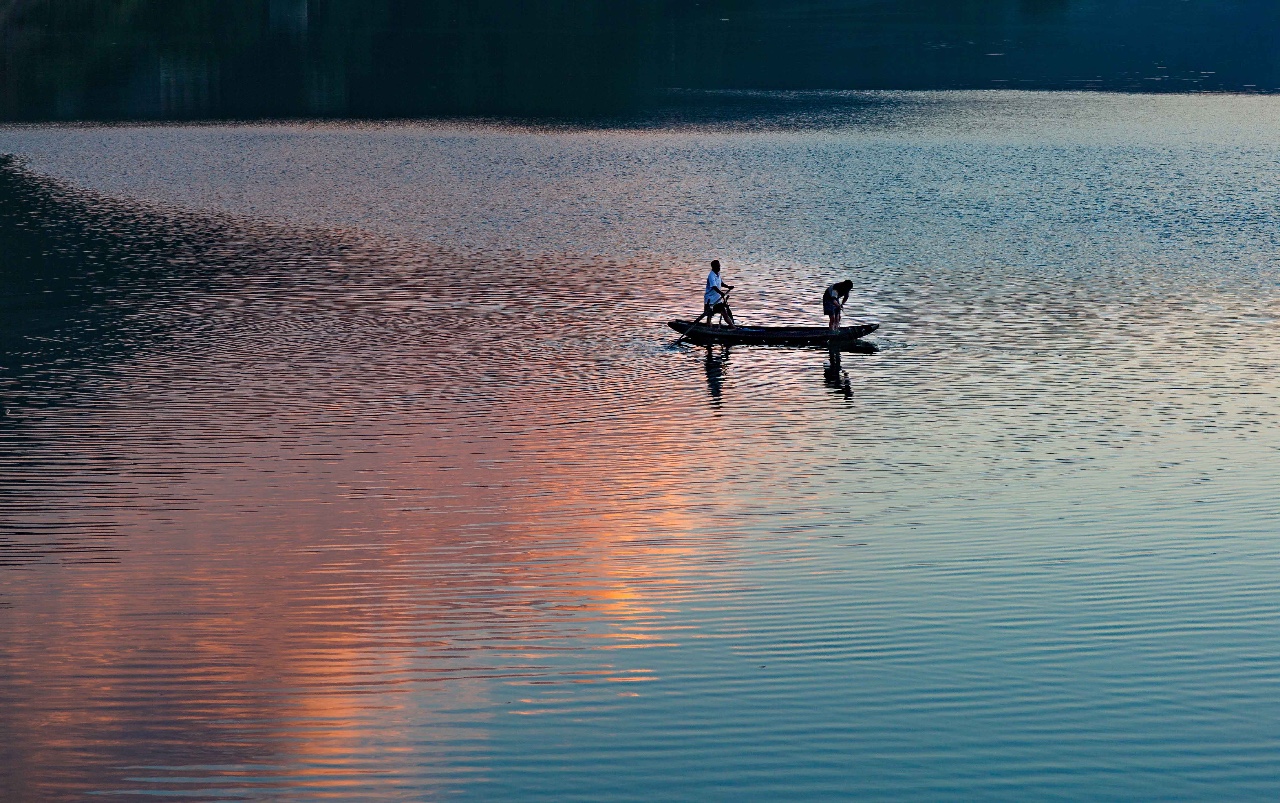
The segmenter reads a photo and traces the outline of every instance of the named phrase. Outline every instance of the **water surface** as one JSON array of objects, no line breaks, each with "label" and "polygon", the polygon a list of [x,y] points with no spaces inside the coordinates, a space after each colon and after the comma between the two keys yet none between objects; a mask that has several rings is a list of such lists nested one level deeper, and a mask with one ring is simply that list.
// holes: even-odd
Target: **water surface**
[{"label": "water surface", "polygon": [[[6,304],[0,511],[0,789],[15,799],[182,796],[200,799],[418,799],[1271,798],[1277,790],[1277,552],[1274,546],[1277,384],[1277,104],[1268,98],[941,93],[873,95],[822,113],[652,128],[537,128],[455,123],[13,128],[0,130],[0,150],[20,157],[3,168]],[[848,274],[856,282],[851,308],[883,326],[858,352],[677,346],[663,322],[696,311],[706,262],[722,259],[743,321],[818,321],[822,286]]]}]

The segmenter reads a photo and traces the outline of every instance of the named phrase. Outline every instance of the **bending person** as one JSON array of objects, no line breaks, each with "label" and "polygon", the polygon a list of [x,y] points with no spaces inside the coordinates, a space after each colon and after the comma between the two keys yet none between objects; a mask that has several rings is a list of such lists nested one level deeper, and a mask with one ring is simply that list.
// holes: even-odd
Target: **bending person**
[{"label": "bending person", "polygon": [[829,318],[830,329],[835,332],[839,327],[843,307],[847,302],[848,296],[851,291],[853,284],[849,279],[827,286],[823,296],[823,311]]},{"label": "bending person", "polygon": [[723,320],[731,327],[735,326],[732,314],[726,303],[727,293],[733,286],[722,283],[720,276],[720,262],[714,259],[711,263],[711,270],[707,277],[704,295],[704,315],[709,326],[715,314],[720,314]]}]

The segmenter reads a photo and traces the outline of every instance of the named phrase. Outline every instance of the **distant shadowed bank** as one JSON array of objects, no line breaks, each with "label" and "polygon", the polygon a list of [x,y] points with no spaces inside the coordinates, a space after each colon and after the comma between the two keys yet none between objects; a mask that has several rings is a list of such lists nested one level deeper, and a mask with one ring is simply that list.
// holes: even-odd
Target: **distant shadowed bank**
[{"label": "distant shadowed bank", "polygon": [[0,121],[321,117],[408,117],[466,115],[569,118],[642,117],[667,110],[714,105],[717,90],[827,90],[988,88],[1270,92],[1280,89],[1280,62],[1273,47],[1280,29],[1280,5],[1270,0],[811,0],[806,2],[633,0],[190,0],[59,0],[10,0],[0,4]]}]

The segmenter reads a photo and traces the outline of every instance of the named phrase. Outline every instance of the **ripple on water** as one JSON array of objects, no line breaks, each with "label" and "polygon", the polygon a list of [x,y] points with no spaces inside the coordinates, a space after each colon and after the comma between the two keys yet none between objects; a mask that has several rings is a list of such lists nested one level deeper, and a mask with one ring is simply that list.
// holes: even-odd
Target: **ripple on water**
[{"label": "ripple on water", "polygon": [[[151,204],[82,191],[8,167],[2,235],[82,294],[64,301],[76,314],[6,349],[0,459],[0,719],[7,734],[0,788],[25,798],[75,798],[90,792],[207,797],[710,797],[732,788],[752,797],[1263,797],[1275,792],[1275,616],[1276,290],[1265,188],[1275,170],[1250,143],[1126,142],[1123,125],[1093,146],[1069,129],[1037,144],[1038,117],[1006,138],[847,132],[530,132],[496,127],[279,131],[319,181],[255,190],[256,166],[280,158],[254,128],[4,132],[5,141],[74,139],[104,160],[195,160],[199,176],[187,187],[152,172]],[[704,253],[725,253],[741,319],[817,319],[796,288],[821,288],[850,246],[888,256],[857,272],[853,306],[882,321],[872,349],[850,352],[675,345],[664,321],[696,308]],[[389,191],[328,198],[351,145],[447,158],[452,174],[375,175]],[[219,168],[176,152],[185,138],[232,140],[248,161],[245,209],[209,210],[181,193],[221,190]],[[618,215],[606,231],[572,211],[587,201]],[[342,197],[365,199],[387,222],[343,209]],[[518,147],[523,164],[496,174],[494,155]],[[581,163],[612,170],[609,182],[580,171]]]}]

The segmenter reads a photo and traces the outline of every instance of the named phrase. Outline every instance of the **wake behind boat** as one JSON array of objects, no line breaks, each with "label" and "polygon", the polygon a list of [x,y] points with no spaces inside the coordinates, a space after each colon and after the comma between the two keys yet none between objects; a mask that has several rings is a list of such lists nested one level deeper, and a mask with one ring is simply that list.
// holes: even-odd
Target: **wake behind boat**
[{"label": "wake behind boat", "polygon": [[712,343],[734,345],[774,345],[817,346],[838,345],[851,343],[878,329],[879,323],[867,323],[843,327],[833,330],[827,327],[768,327],[732,326],[701,324],[683,320],[671,320],[668,326],[689,340],[698,343]]}]

